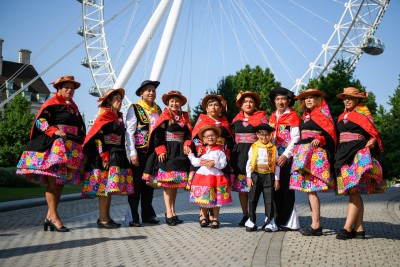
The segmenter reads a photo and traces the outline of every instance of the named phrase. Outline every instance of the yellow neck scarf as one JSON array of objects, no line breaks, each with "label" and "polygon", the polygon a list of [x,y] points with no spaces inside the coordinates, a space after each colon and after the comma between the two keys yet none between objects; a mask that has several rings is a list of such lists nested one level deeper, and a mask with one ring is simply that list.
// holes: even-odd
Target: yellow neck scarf
[{"label": "yellow neck scarf", "polygon": [[144,109],[151,114],[155,113],[159,113],[159,109],[156,103],[154,102],[152,107],[147,104],[146,102],[141,99],[136,103],[143,107],[143,109]]},{"label": "yellow neck scarf", "polygon": [[274,172],[275,161],[276,155],[276,146],[274,146],[270,141],[269,143],[265,145],[260,141],[256,141],[256,142],[252,144],[252,150],[251,167],[251,171],[255,171],[257,167],[258,149],[259,148],[264,148],[268,157],[268,162],[269,168],[271,172]]}]

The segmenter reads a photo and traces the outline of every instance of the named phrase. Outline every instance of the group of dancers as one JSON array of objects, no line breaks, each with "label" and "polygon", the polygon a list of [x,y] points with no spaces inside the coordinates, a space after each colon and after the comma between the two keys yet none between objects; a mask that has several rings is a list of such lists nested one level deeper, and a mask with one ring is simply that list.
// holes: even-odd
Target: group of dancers
[{"label": "group of dancers", "polygon": [[[176,213],[175,206],[178,187],[190,190],[189,202],[200,206],[199,217],[200,227],[220,228],[220,207],[232,202],[232,191],[238,192],[243,215],[239,224],[250,232],[258,230],[255,210],[262,192],[266,216],[260,228],[268,232],[300,229],[300,233],[307,236],[319,236],[323,234],[320,218],[320,203],[317,193],[332,190],[349,196],[349,206],[345,225],[337,235],[337,239],[365,238],[363,223],[364,208],[361,194],[381,193],[387,187],[382,175],[382,169],[375,155],[383,150],[381,140],[367,106],[361,101],[369,95],[351,86],[336,96],[344,101],[344,111],[335,124],[332,117],[323,91],[311,88],[295,96],[293,92],[281,86],[270,91],[269,100],[262,99],[257,92],[247,91],[238,93],[235,104],[239,111],[231,123],[226,117],[227,103],[221,95],[211,94],[205,96],[201,104],[204,111],[192,128],[188,113],[181,110],[188,100],[178,91],[174,90],[162,95],[163,110],[155,102],[159,82],[148,80],[142,82],[136,91],[139,101],[128,108],[126,115],[120,112],[125,92],[122,88],[110,89],[98,99],[99,111],[95,121],[87,133],[79,110],[73,99],[74,92],[81,86],[72,76],[62,76],[53,83],[56,92],[41,107],[32,126],[30,139],[17,166],[17,173],[32,177],[40,177],[40,181],[47,184],[46,196],[48,210],[44,223],[44,230],[63,232],[70,231],[63,224],[58,214],[57,209],[63,185],[83,183],[82,196],[86,198],[99,197],[99,217],[97,223],[99,228],[114,229],[122,226],[110,217],[111,195],[128,195],[130,226],[139,227],[146,223],[157,224],[161,221],[157,218],[152,203],[154,188],[162,188],[165,206],[165,222],[173,227],[184,222]],[[311,210],[311,225],[301,229],[296,211],[294,190],[307,192]],[[261,101],[271,101],[276,109],[268,118],[266,112],[259,109]],[[302,114],[301,119],[292,107],[297,100]]]}]

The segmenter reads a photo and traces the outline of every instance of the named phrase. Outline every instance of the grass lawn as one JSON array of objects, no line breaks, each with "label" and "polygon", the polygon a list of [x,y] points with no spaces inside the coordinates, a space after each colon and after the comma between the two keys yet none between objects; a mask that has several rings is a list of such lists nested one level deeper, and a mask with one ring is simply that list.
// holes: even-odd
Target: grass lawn
[{"label": "grass lawn", "polygon": [[[0,202],[10,201],[15,200],[28,199],[33,198],[44,197],[47,185],[40,185],[40,187],[24,188],[2,187],[0,187]],[[63,189],[62,194],[65,194],[80,193],[82,189],[82,185],[66,185]]]}]

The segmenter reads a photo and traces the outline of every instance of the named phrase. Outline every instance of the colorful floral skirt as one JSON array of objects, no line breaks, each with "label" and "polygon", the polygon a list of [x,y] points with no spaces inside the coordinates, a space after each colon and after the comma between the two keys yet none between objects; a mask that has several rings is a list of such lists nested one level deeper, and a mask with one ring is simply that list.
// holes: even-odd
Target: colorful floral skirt
[{"label": "colorful floral skirt", "polygon": [[314,149],[309,142],[309,144],[302,144],[296,145],[293,151],[294,156],[292,166],[292,173],[289,184],[289,188],[293,190],[299,190],[304,192],[327,191],[331,183],[330,163],[329,163],[326,150],[319,147]]},{"label": "colorful floral skirt", "polygon": [[351,188],[355,188],[356,192],[362,194],[371,194],[382,193],[387,187],[386,181],[383,178],[382,172],[382,168],[378,161],[371,155],[369,148],[363,148],[357,152],[351,165],[345,164],[341,169],[341,174],[337,178],[337,182],[338,194],[346,194]]},{"label": "colorful floral skirt", "polygon": [[217,175],[207,175],[196,173],[193,178],[190,190],[190,197],[189,202],[194,204],[198,204],[202,207],[208,207],[206,208],[215,207],[219,207],[223,205],[228,204],[232,202],[230,188],[228,182],[226,178],[223,174]]},{"label": "colorful floral skirt", "polygon": [[151,175],[147,173],[143,173],[142,179],[146,181],[146,184],[152,187],[157,188],[185,188],[187,183],[188,177],[188,173],[185,171],[165,171],[161,169],[159,169],[157,173],[157,175]]},{"label": "colorful floral skirt", "polygon": [[84,155],[82,151],[82,145],[72,141],[59,138],[54,141],[54,142],[51,148],[43,152],[31,151],[24,151],[17,165],[17,174],[26,175],[29,179],[33,179],[36,177],[40,177],[40,183],[44,184],[48,183],[47,177],[51,176],[56,178],[56,183],[60,185],[69,184],[78,184],[81,182],[83,175]]},{"label": "colorful floral skirt", "polygon": [[108,171],[104,170],[96,169],[85,173],[85,180],[83,186],[82,193],[82,197],[87,198],[92,198],[97,196],[120,195],[130,195],[134,193],[134,186],[133,181],[132,172],[130,168],[126,169],[115,166],[110,166]]},{"label": "colorful floral skirt", "polygon": [[242,174],[238,174],[240,175],[237,175],[232,184],[232,190],[240,193],[244,193],[244,192],[248,193],[250,190],[250,189],[247,184],[247,180],[246,175]]}]

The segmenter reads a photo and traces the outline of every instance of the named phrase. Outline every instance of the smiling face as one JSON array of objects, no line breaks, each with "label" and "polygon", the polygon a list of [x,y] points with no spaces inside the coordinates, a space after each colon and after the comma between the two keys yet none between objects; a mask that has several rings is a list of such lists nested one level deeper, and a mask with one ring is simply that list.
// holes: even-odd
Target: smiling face
[{"label": "smiling face", "polygon": [[58,95],[63,97],[64,99],[69,100],[73,98],[75,90],[75,86],[74,83],[70,82],[63,82],[65,83],[61,84],[61,88],[58,89],[57,93]]},{"label": "smiling face", "polygon": [[204,143],[211,146],[217,143],[218,135],[215,131],[210,129],[203,132],[203,143]]},{"label": "smiling face", "polygon": [[359,98],[348,96],[344,96],[343,101],[346,111],[351,111],[357,106],[359,102]]},{"label": "smiling face", "polygon": [[248,96],[243,98],[241,108],[245,114],[249,115],[253,114],[255,110],[256,104],[253,98]]},{"label": "smiling face", "polygon": [[281,114],[286,110],[289,105],[290,101],[287,96],[281,95],[277,95],[274,100],[275,105],[278,112]]},{"label": "smiling face", "polygon": [[214,99],[211,99],[207,104],[206,110],[207,114],[208,115],[215,119],[218,119],[221,113],[222,109],[222,107],[219,101]]},{"label": "smiling face", "polygon": [[176,114],[180,111],[181,107],[181,99],[178,97],[174,97],[176,96],[172,97],[168,100],[168,106],[169,110]]},{"label": "smiling face", "polygon": [[151,106],[152,106],[156,98],[156,89],[154,85],[146,85],[146,86],[142,88],[141,93],[141,99],[147,104]]},{"label": "smiling face", "polygon": [[271,139],[271,133],[265,130],[258,130],[256,134],[260,142],[265,145],[269,143]]},{"label": "smiling face", "polygon": [[107,101],[112,109],[119,111],[121,109],[122,105],[122,100],[121,95],[117,93],[118,94],[115,94],[111,95]]},{"label": "smiling face", "polygon": [[315,96],[307,96],[306,98],[305,96],[305,100],[304,98],[306,108],[310,110],[311,112],[317,105],[317,97]]}]

